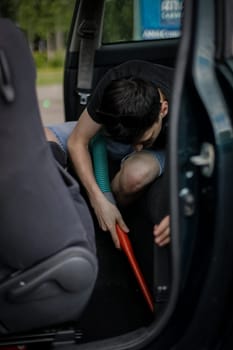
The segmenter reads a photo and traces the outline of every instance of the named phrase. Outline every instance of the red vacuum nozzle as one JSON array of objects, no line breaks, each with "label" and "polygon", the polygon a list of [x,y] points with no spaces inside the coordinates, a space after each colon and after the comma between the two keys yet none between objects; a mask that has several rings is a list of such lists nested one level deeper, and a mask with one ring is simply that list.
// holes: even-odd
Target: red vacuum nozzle
[{"label": "red vacuum nozzle", "polygon": [[120,245],[122,249],[126,255],[132,268],[136,278],[144,296],[149,307],[152,312],[154,311],[154,305],[152,297],[150,292],[148,288],[142,273],[140,269],[134,254],[132,246],[127,234],[122,230],[118,224],[116,224],[116,229],[119,240],[120,241]]}]

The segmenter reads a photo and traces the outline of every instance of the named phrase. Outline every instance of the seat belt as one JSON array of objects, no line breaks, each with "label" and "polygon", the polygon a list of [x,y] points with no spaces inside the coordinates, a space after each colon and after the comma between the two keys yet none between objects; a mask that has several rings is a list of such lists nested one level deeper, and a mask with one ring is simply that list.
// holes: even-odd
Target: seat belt
[{"label": "seat belt", "polygon": [[15,97],[15,92],[12,83],[11,75],[7,60],[7,59],[3,50],[0,50],[0,94],[4,99],[6,103],[10,103],[14,101]]},{"label": "seat belt", "polygon": [[81,39],[80,41],[79,56],[79,63],[77,79],[77,86],[76,91],[79,97],[78,115],[80,115],[83,110],[86,106],[89,98],[91,94],[92,88],[93,72],[95,51],[96,45],[96,40],[97,27],[95,21],[91,20],[85,20],[81,22],[78,31],[79,35]]}]

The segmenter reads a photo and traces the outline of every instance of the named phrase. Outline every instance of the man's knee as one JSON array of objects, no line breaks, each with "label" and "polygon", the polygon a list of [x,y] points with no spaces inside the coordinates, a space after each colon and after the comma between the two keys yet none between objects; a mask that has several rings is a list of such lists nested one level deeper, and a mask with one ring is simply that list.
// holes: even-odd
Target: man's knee
[{"label": "man's knee", "polygon": [[127,194],[134,193],[138,192],[139,191],[145,186],[143,172],[141,171],[136,172],[132,172],[131,169],[126,169],[122,171],[119,176],[119,182],[121,189],[121,191]]},{"label": "man's knee", "polygon": [[121,170],[119,174],[119,179],[118,181],[121,192],[124,192],[125,194],[136,193],[140,191],[151,182],[158,176],[158,166],[153,164],[153,163],[141,161],[131,162],[126,161],[123,165]]}]

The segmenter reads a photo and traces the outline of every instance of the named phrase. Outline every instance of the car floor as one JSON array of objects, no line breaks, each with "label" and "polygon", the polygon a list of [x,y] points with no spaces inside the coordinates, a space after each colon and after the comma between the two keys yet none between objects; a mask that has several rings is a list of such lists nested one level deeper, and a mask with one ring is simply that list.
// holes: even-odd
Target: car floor
[{"label": "car floor", "polygon": [[[99,273],[94,291],[89,303],[83,314],[77,323],[77,327],[83,334],[83,342],[106,338],[123,334],[141,327],[146,326],[151,323],[154,317],[148,306],[138,285],[136,279],[125,255],[124,252],[115,248],[111,238],[110,234],[99,229],[96,223],[96,238],[97,252],[99,264]],[[143,228],[143,222],[140,218],[136,224],[138,229],[132,228],[130,234],[130,239],[132,244],[140,266],[147,282],[151,290],[152,282],[152,276],[153,256],[152,248],[153,244],[151,243],[152,235],[147,234],[144,230],[140,232],[140,227]],[[134,210],[128,210],[127,214],[128,218],[127,224],[131,227],[130,220],[135,219],[135,214]],[[138,254],[140,249],[142,254]],[[147,235],[147,240],[144,236]]]}]

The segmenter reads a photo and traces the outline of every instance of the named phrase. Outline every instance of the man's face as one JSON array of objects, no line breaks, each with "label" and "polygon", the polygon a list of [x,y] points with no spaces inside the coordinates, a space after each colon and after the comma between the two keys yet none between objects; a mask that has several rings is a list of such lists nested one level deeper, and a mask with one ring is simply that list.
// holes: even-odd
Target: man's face
[{"label": "man's face", "polygon": [[149,129],[145,131],[141,138],[133,145],[134,148],[137,152],[142,150],[143,148],[147,148],[151,147],[154,142],[157,138],[161,130],[162,126],[162,121],[164,117],[168,114],[168,103],[164,96],[162,94],[160,90],[159,91],[161,99],[161,107],[159,116],[158,121],[155,122]]},{"label": "man's face", "polygon": [[143,150],[142,149],[151,147],[154,142],[157,138],[161,130],[162,126],[162,117],[160,117],[158,121],[157,121],[147,130],[145,132],[141,137],[133,146],[136,152]]}]

